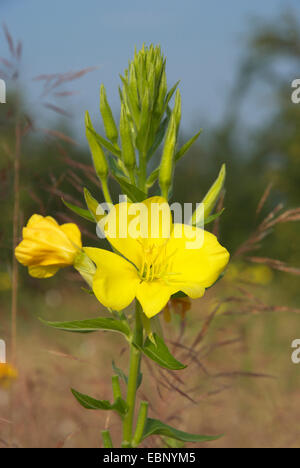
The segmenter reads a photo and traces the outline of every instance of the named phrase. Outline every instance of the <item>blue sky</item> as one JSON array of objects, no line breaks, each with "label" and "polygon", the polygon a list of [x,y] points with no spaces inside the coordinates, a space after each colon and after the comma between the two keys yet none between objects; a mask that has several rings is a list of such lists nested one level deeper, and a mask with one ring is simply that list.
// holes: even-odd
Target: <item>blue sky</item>
[{"label": "blue sky", "polygon": [[[66,106],[72,109],[75,126],[82,129],[84,111],[88,108],[95,117],[98,107],[99,86],[101,82],[105,84],[112,107],[117,109],[119,76],[126,66],[136,44],[139,48],[144,43],[160,43],[167,58],[167,75],[170,86],[180,78],[183,104],[183,127],[192,131],[203,124],[202,116],[207,121],[216,122],[222,118],[228,92],[232,87],[248,31],[255,18],[271,20],[287,7],[299,10],[299,0],[270,0],[266,2],[255,0],[249,2],[238,0],[209,0],[180,0],[109,0],[50,0],[0,0],[1,22],[5,21],[13,36],[23,41],[24,51],[22,63],[23,69],[22,82],[26,90],[27,102],[36,110],[36,99],[40,88],[31,78],[42,73],[48,73],[72,71],[95,65],[99,68],[70,87],[80,93],[65,99]],[[7,56],[7,46],[1,32],[0,41],[0,56]]]}]

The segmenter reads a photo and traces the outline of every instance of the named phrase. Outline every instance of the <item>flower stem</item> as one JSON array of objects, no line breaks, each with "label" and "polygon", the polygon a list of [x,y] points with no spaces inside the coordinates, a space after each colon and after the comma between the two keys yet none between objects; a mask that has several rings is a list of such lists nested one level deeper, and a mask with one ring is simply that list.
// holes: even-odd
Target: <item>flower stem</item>
[{"label": "flower stem", "polygon": [[104,430],[101,432],[102,436],[102,437],[104,448],[113,448],[113,446],[110,434],[108,430]]},{"label": "flower stem", "polygon": [[136,396],[137,386],[140,369],[141,353],[135,345],[142,346],[143,342],[143,327],[140,315],[141,313],[141,308],[140,304],[136,300],[135,324],[133,344],[131,344],[130,355],[130,365],[128,382],[127,397],[126,401],[128,406],[128,411],[124,418],[123,423],[123,440],[122,447],[128,448],[131,447],[132,437],[132,428],[134,415]]}]

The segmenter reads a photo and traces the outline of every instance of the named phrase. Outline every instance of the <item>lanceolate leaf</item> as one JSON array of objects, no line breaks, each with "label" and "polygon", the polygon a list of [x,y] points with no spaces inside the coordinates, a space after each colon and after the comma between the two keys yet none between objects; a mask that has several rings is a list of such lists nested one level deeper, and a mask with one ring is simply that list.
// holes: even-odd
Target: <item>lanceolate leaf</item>
[{"label": "lanceolate leaf", "polygon": [[147,195],[142,191],[132,184],[128,182],[124,179],[115,175],[115,178],[119,184],[124,194],[128,196],[131,201],[136,202],[140,202],[146,199]]},{"label": "lanceolate leaf", "polygon": [[98,331],[103,330],[108,330],[118,332],[129,338],[131,332],[129,327],[125,321],[118,320],[111,318],[107,318],[99,317],[99,318],[83,320],[76,321],[54,322],[47,321],[40,319],[42,322],[51,327],[65,331],[73,332],[86,333]]},{"label": "lanceolate leaf", "polygon": [[113,154],[118,157],[121,157],[121,152],[120,148],[117,147],[108,141],[96,132],[95,131],[95,130],[90,127],[89,126],[89,131],[93,134],[100,144]]},{"label": "lanceolate leaf", "polygon": [[84,195],[86,203],[88,207],[89,211],[92,216],[94,220],[94,221],[98,222],[105,214],[99,215],[101,214],[97,214],[98,206],[99,208],[99,203],[91,194],[88,190],[89,189],[84,188]]},{"label": "lanceolate leaf", "polygon": [[141,351],[148,357],[157,363],[162,367],[173,370],[180,370],[185,368],[186,366],[175,359],[172,355],[161,337],[154,333],[155,344],[147,338],[144,344],[141,348]]},{"label": "lanceolate leaf", "polygon": [[204,225],[206,225],[218,218],[218,217],[222,215],[222,214],[225,209],[226,208],[222,208],[219,212],[209,216],[208,217],[204,219]]},{"label": "lanceolate leaf", "polygon": [[175,155],[175,162],[176,162],[181,159],[188,150],[192,145],[198,138],[202,132],[202,128],[200,131],[184,144],[180,149]]},{"label": "lanceolate leaf", "polygon": [[156,134],[155,139],[153,144],[149,150],[147,156],[148,159],[152,158],[151,157],[155,152],[161,143],[165,135],[169,121],[169,119],[170,118],[166,117],[165,118],[161,123],[159,128]]},{"label": "lanceolate leaf", "polygon": [[214,436],[199,435],[187,433],[176,429],[156,419],[148,418],[145,426],[142,440],[143,440],[152,435],[161,435],[185,442],[206,442],[215,440],[223,436],[222,435]]},{"label": "lanceolate leaf", "polygon": [[98,400],[94,398],[87,395],[81,393],[73,389],[70,390],[74,396],[81,405],[82,406],[87,409],[98,410],[114,410],[118,412],[122,416],[126,415],[128,408],[126,403],[122,398],[117,398],[115,402],[111,404],[108,400]]},{"label": "lanceolate leaf", "polygon": [[66,201],[62,198],[63,203],[72,211],[78,215],[89,221],[94,222],[94,219],[90,212],[86,209],[80,207]]},{"label": "lanceolate leaf", "polygon": [[159,167],[158,167],[151,173],[147,180],[146,184],[147,188],[151,188],[154,183],[155,183],[158,178],[159,174]]}]

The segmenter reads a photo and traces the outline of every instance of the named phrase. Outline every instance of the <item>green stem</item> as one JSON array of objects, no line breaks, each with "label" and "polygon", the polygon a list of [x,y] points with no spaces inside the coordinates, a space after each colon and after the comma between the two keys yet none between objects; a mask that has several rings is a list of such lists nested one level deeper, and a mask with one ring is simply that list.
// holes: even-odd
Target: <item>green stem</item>
[{"label": "green stem", "polygon": [[[135,345],[131,343],[130,354],[130,365],[128,381],[127,397],[126,401],[128,406],[128,411],[124,418],[123,423],[123,440],[122,447],[128,448],[131,447],[132,435],[132,428],[134,415],[138,378],[140,370],[141,353]],[[141,318],[140,316],[141,312],[141,307],[137,300],[136,304],[135,321],[134,337],[133,342],[139,346],[142,346],[143,342],[143,328]]]},{"label": "green stem", "polygon": [[146,190],[147,169],[147,164],[146,155],[142,153],[139,153],[139,187],[142,191],[146,192],[147,188]]},{"label": "green stem", "polygon": [[138,447],[139,444],[142,438],[145,426],[147,419],[148,406],[148,402],[144,401],[142,401],[140,407],[137,422],[135,433],[132,442],[132,447]]},{"label": "green stem", "polygon": [[134,169],[130,169],[128,170],[129,174],[130,180],[133,185],[136,185],[136,182],[134,173]]},{"label": "green stem", "polygon": [[118,400],[116,399],[121,398],[121,391],[120,387],[119,378],[117,375],[114,375],[112,378],[112,384],[114,400]]},{"label": "green stem", "polygon": [[102,437],[104,448],[113,448],[113,446],[110,434],[108,430],[104,430],[101,432],[102,436]]}]

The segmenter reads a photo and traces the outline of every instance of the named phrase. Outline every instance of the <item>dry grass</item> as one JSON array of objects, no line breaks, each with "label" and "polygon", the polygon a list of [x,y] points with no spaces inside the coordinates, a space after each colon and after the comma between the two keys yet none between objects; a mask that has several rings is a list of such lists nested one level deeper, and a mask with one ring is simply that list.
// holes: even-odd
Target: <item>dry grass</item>
[{"label": "dry grass", "polygon": [[[224,433],[225,437],[204,447],[292,447],[298,444],[298,420],[297,387],[299,383],[298,367],[290,362],[290,345],[298,318],[293,312],[275,312],[252,316],[231,316],[221,311],[212,317],[210,311],[215,293],[208,293],[206,299],[195,302],[191,311],[187,313],[184,335],[178,343],[181,322],[177,316],[163,328],[175,355],[190,366],[183,371],[171,372],[161,369],[148,360],[143,361],[143,380],[139,397],[150,399],[150,414],[184,430],[212,434]],[[15,427],[13,444],[22,447],[101,447],[100,430],[109,426],[114,440],[120,441],[120,426],[117,416],[103,412],[87,411],[80,407],[70,393],[71,387],[99,398],[111,399],[110,379],[112,374],[111,362],[114,358],[117,365],[126,371],[128,357],[126,343],[117,335],[102,332],[89,335],[67,334],[46,328],[38,322],[33,312],[51,319],[64,319],[95,316],[99,314],[98,305],[94,299],[75,289],[65,287],[64,291],[52,290],[50,284],[50,293],[37,292],[34,298],[26,293],[22,295],[22,306],[19,319],[18,356],[19,379],[15,384]],[[8,409],[8,393],[3,389],[0,393],[0,429],[2,445],[9,444],[10,417]],[[233,287],[225,283],[218,287],[218,293],[222,295]],[[146,441],[148,446],[159,446],[163,443],[158,438]],[[267,301],[272,293],[271,287],[264,295]],[[55,297],[61,295],[61,303],[58,308]],[[189,349],[196,340],[198,346]],[[52,295],[55,300],[50,306]]]}]

